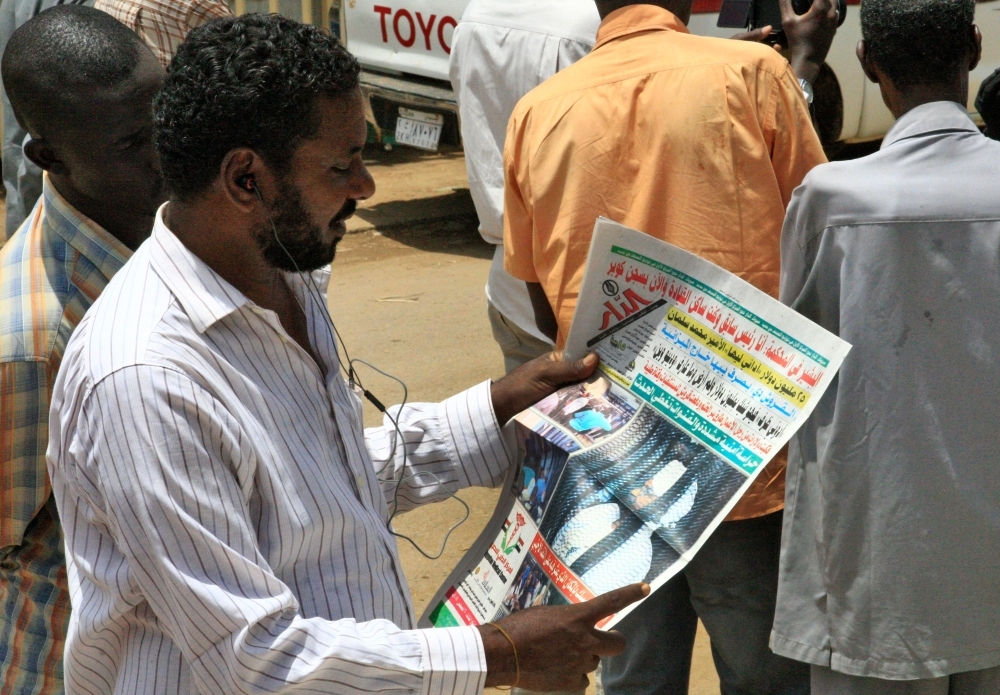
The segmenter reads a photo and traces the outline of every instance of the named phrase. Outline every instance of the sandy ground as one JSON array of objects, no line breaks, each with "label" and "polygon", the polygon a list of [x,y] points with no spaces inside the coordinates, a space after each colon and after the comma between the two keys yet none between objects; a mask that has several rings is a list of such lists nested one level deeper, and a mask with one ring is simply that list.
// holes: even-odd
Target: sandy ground
[{"label": "sandy ground", "polygon": [[[340,244],[330,287],[330,309],[352,357],[364,359],[406,382],[411,400],[439,400],[476,383],[503,375],[502,357],[491,336],[483,291],[492,250],[478,235],[461,153],[421,154],[403,147],[391,153],[369,152],[369,166],[379,188],[375,196],[360,207],[347,238]],[[402,559],[418,613],[422,612],[438,587],[479,533],[494,510],[497,494],[491,490],[473,489],[460,493],[471,509],[470,519],[454,532],[440,560],[423,559],[406,541],[400,541]],[[437,553],[446,531],[462,516],[462,506],[452,500],[402,515],[396,523],[397,531],[411,536],[432,555]],[[704,695],[720,692],[707,637],[701,630],[696,646],[689,694]],[[396,383],[359,365],[365,385],[385,404],[400,402],[403,389]],[[367,425],[379,424],[379,414],[366,403]]]}]

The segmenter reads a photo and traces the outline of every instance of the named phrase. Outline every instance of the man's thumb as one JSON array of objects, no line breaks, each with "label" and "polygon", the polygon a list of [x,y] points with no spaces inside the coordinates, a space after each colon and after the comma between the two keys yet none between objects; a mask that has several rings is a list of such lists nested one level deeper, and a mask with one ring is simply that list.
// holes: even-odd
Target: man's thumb
[{"label": "man's thumb", "polygon": [[572,380],[581,380],[590,376],[596,369],[600,361],[597,353],[591,352],[579,360],[573,362],[568,365],[572,374]]}]

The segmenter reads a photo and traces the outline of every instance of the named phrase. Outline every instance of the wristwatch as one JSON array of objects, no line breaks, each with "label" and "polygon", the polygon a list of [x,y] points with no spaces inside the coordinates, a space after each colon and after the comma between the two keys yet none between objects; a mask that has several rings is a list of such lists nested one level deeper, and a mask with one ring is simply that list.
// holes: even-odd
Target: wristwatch
[{"label": "wristwatch", "polygon": [[799,83],[808,106],[812,106],[814,99],[814,93],[812,85],[807,81],[805,79],[799,78]]}]

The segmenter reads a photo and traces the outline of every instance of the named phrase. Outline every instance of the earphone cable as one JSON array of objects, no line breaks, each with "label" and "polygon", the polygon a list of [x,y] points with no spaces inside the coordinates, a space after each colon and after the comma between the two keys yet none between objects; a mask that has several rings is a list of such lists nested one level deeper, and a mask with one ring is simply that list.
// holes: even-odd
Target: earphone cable
[{"label": "earphone cable", "polygon": [[[447,542],[454,531],[467,521],[471,514],[471,510],[467,503],[446,487],[437,475],[431,472],[417,473],[407,476],[401,476],[395,481],[392,508],[388,521],[390,534],[409,542],[421,555],[432,560],[439,559],[443,554],[447,546]],[[438,553],[432,556],[421,548],[413,539],[392,529],[391,525],[399,510],[399,497],[403,484],[415,480],[422,476],[428,476],[447,493],[448,498],[453,499],[461,504],[464,510],[464,515],[458,522],[451,526],[445,535]],[[381,410],[394,426],[399,440],[403,442],[404,470],[408,468],[406,443],[398,423],[398,413],[402,411],[408,399],[408,390],[406,384],[398,378],[359,358],[352,361],[366,366],[382,375],[399,383],[404,392],[403,400],[397,411],[397,417],[393,418],[386,408]],[[392,483],[392,479],[378,479],[380,484]],[[394,442],[390,458],[394,458],[396,442]]]},{"label": "earphone cable", "polygon": [[[467,503],[446,487],[437,475],[431,472],[419,472],[408,476],[400,475],[394,484],[392,510],[386,522],[389,533],[410,543],[416,551],[428,559],[437,560],[443,555],[452,533],[469,519],[471,511]],[[398,415],[405,407],[408,397],[408,388],[402,380],[361,359],[352,360],[348,350],[329,312],[329,308],[311,272],[303,273],[292,255],[280,239],[273,219],[259,190],[250,178],[247,185],[256,195],[266,214],[276,242],[291,262],[297,274],[305,277],[316,302],[326,313],[326,326],[340,370],[345,372],[351,387],[356,383],[370,402],[391,421],[397,436],[389,456],[390,461],[394,460],[397,446],[401,440],[403,455],[402,470],[406,471],[409,466],[408,453],[404,436],[398,422]],[[415,540],[394,530],[391,525],[399,509],[399,496],[403,484],[423,476],[428,476],[447,493],[448,497],[459,502],[464,509],[464,516],[447,531],[437,554],[432,555],[423,550]],[[403,389],[403,399],[397,411],[397,416],[393,417],[379,400],[365,388],[354,368],[354,362],[358,362],[399,383]],[[346,370],[338,352],[342,346],[348,364]],[[376,478],[381,485],[393,481]],[[304,315],[309,315],[295,296]]]}]

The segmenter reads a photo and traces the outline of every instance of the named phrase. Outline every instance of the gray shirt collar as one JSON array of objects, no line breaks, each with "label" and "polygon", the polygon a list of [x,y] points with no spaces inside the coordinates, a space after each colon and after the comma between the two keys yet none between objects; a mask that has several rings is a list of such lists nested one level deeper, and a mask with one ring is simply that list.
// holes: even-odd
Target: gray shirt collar
[{"label": "gray shirt collar", "polygon": [[978,132],[978,129],[970,117],[964,106],[956,102],[946,101],[939,101],[921,105],[909,111],[899,118],[883,139],[881,150],[901,140],[936,132],[949,131],[965,131]]}]

